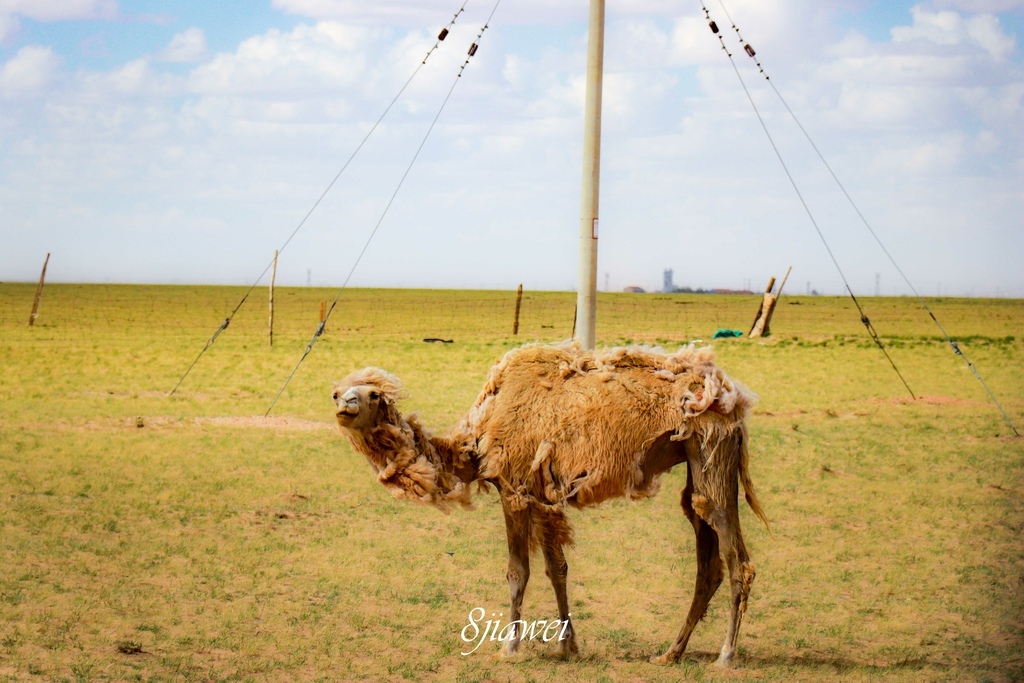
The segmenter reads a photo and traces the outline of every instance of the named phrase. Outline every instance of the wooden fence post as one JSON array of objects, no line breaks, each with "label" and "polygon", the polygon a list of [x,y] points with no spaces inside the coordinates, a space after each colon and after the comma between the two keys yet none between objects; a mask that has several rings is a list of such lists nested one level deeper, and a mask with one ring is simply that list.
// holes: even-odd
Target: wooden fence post
[{"label": "wooden fence post", "polygon": [[751,338],[769,336],[770,332],[769,325],[772,316],[778,299],[792,268],[790,265],[777,293],[773,294],[772,291],[775,281],[775,276],[771,277],[765,290],[762,301],[748,336]]},{"label": "wooden fence post", "polygon": [[275,249],[275,253],[269,287],[269,309],[268,332],[269,345],[272,347],[273,343],[274,308],[274,292],[278,255],[279,251]]},{"label": "wooden fence post", "polygon": [[514,317],[513,335],[515,336],[518,334],[522,295],[523,295],[523,285],[519,283],[517,294]]},{"label": "wooden fence post", "polygon": [[29,320],[29,326],[33,326],[38,314],[38,309],[44,284],[45,277],[50,253],[47,253],[42,270],[35,295],[34,301]]},{"label": "wooden fence post", "polygon": [[776,293],[769,309],[766,313],[764,327],[762,335],[765,336],[769,336],[770,332],[769,326],[778,300],[781,296],[782,291],[792,269],[790,265],[780,285],[777,293]]},{"label": "wooden fence post", "polygon": [[761,318],[764,311],[766,298],[769,296],[774,286],[775,281],[775,277],[771,276],[765,289],[764,295],[761,302],[753,323],[749,333],[749,337],[761,336],[754,333]]}]

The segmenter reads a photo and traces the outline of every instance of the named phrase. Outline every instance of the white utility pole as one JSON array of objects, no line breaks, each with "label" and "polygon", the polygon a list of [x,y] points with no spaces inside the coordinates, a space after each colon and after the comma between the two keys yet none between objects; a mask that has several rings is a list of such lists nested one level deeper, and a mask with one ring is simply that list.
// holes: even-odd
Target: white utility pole
[{"label": "white utility pole", "polygon": [[601,117],[605,0],[590,0],[587,71],[583,157],[581,215],[577,298],[577,313],[576,338],[585,349],[594,349],[596,341],[596,311],[597,265]]}]

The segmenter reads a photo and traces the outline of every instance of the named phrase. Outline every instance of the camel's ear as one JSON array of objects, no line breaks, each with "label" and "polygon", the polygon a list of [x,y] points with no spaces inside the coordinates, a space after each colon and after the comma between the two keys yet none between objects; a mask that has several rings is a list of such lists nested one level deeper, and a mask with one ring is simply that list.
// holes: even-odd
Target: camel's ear
[{"label": "camel's ear", "polygon": [[372,376],[368,378],[368,383],[372,384],[378,388],[384,400],[388,405],[393,406],[400,400],[406,398],[407,394],[400,380],[395,376],[377,368],[368,368],[364,371],[372,371]]},{"label": "camel's ear", "polygon": [[381,394],[384,398],[381,406],[384,413],[384,421],[390,424],[397,425],[401,422],[401,417],[393,399],[391,399],[385,394]]}]

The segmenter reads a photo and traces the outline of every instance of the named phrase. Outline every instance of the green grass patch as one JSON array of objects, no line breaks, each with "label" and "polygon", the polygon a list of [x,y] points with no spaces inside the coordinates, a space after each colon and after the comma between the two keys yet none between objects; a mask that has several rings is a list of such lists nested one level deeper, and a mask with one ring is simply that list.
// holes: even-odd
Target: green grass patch
[{"label": "green grass patch", "polygon": [[[579,545],[568,553],[571,601],[583,655],[575,662],[559,663],[539,640],[509,661],[487,644],[467,658],[459,635],[473,607],[507,613],[505,528],[495,496],[481,496],[477,512],[447,515],[392,499],[331,425],[330,382],[368,364],[384,367],[403,377],[410,394],[406,407],[440,430],[454,423],[472,403],[492,362],[521,342],[562,340],[571,334],[574,294],[525,293],[518,337],[511,336],[515,292],[352,290],[345,292],[324,334],[267,420],[261,418],[317,326],[320,301],[333,299],[334,291],[279,287],[275,346],[267,346],[265,291],[248,302],[171,398],[166,395],[243,293],[244,288],[47,285],[36,327],[26,325],[35,284],[2,284],[0,302],[0,680],[277,681],[312,680],[610,680],[1018,680],[1024,676],[1024,451],[973,376],[911,299],[864,299],[865,308],[919,399],[912,401],[844,298],[785,297],[774,317],[772,338],[722,340],[715,346],[722,366],[762,397],[751,420],[752,474],[774,529],[771,537],[745,509],[743,523],[758,573],[741,635],[737,670],[722,672],[710,666],[724,637],[727,599],[721,591],[680,666],[662,669],[646,661],[666,648],[681,626],[693,590],[693,533],[677,505],[686,472],[670,472],[657,499],[636,503],[617,501],[573,515]],[[744,329],[757,309],[757,296],[601,294],[599,301],[598,343],[680,344],[709,338],[720,327]],[[1017,425],[1024,423],[1024,305],[1021,301],[936,299],[928,304],[981,371]],[[551,618],[556,607],[538,557],[524,607],[526,619]],[[428,336],[455,340],[452,344],[424,343]]]}]

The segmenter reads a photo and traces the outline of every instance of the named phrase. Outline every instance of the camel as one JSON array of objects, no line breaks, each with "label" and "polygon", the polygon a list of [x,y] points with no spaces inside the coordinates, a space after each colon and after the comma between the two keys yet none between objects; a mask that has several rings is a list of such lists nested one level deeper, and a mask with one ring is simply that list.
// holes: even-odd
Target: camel
[{"label": "camel", "polygon": [[337,422],[355,450],[365,456],[379,480],[394,496],[432,505],[446,512],[455,505],[472,508],[471,483],[484,491],[496,487],[504,514],[509,553],[507,576],[511,594],[511,613],[502,654],[515,655],[523,637],[521,607],[530,574],[530,552],[540,547],[555,595],[561,624],[557,653],[567,658],[578,652],[567,596],[567,565],[563,549],[574,542],[566,507],[585,508],[615,497],[645,498],[658,492],[660,475],[679,464],[687,463],[687,477],[680,504],[696,535],[696,587],[688,615],[673,645],[653,663],[672,664],[679,660],[696,625],[723,579],[723,562],[730,578],[731,600],[727,633],[717,664],[729,665],[735,657],[737,636],[755,572],[741,535],[738,505],[739,484],[752,511],[769,526],[751,484],[745,417],[757,398],[715,366],[712,348],[685,347],[670,355],[646,348],[623,348],[593,352],[573,342],[557,345],[531,344],[509,351],[490,369],[484,388],[464,418],[444,436],[433,436],[412,413],[403,417],[395,405],[405,394],[397,377],[375,367],[354,372],[333,387]]}]

